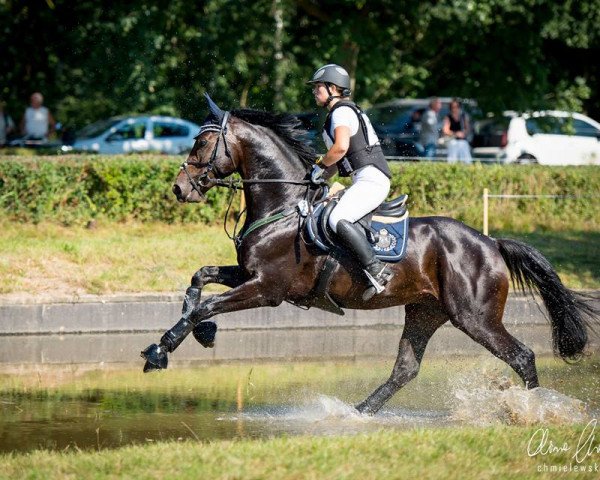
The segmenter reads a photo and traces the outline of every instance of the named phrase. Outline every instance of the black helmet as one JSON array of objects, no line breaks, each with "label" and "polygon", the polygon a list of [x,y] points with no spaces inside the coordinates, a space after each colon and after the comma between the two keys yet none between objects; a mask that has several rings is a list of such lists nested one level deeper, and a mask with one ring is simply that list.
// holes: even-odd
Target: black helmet
[{"label": "black helmet", "polygon": [[318,69],[313,75],[312,79],[306,83],[313,84],[318,82],[334,84],[343,90],[343,96],[349,96],[351,92],[351,86],[350,77],[347,71],[337,64],[328,64]]}]

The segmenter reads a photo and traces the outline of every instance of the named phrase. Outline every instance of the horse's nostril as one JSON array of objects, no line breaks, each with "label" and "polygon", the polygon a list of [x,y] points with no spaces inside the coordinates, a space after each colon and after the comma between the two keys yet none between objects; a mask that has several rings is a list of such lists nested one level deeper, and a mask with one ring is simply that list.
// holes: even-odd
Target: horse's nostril
[{"label": "horse's nostril", "polygon": [[174,184],[172,188],[173,193],[178,197],[181,195],[181,188],[176,184]]}]

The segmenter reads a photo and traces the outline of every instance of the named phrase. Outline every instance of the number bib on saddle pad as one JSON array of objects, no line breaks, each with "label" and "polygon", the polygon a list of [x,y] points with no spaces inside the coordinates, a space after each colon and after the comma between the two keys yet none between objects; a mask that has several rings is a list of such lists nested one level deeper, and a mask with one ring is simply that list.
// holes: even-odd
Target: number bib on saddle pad
[{"label": "number bib on saddle pad", "polygon": [[[377,258],[386,262],[398,262],[404,257],[407,248],[409,212],[404,212],[400,217],[379,215],[376,211],[370,224],[369,235],[375,237],[376,242],[371,242]],[[321,203],[315,209],[312,216],[308,215],[305,228],[308,239],[321,249],[327,252],[336,245],[336,237],[329,227],[327,222],[329,214],[335,205],[330,203],[325,204]]]}]

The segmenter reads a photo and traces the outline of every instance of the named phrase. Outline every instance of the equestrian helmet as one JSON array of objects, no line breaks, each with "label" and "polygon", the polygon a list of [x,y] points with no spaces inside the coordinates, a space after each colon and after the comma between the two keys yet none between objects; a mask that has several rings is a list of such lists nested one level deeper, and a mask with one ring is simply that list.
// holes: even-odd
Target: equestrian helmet
[{"label": "equestrian helmet", "polygon": [[351,86],[350,77],[347,71],[337,64],[328,64],[318,69],[307,83],[309,84],[313,84],[318,82],[334,84],[342,89],[349,95]]}]

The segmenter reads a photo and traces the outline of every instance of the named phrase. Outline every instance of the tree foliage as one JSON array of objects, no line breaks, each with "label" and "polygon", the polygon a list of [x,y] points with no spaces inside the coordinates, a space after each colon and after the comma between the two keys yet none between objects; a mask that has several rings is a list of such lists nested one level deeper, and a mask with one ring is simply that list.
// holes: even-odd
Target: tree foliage
[{"label": "tree foliage", "polygon": [[249,3],[230,0],[132,0],[124,3],[105,0],[0,0],[0,41],[2,45],[0,91],[14,117],[20,116],[31,91],[41,90],[59,122],[75,127],[116,114],[149,112],[175,114],[198,122],[205,115],[201,95],[205,90],[227,107],[244,106],[284,111],[297,111],[315,108],[305,82],[319,65],[332,61],[346,66],[354,78],[355,99],[364,105],[399,97],[442,95],[476,98],[484,110],[524,109],[555,107],[583,110],[598,118],[600,114],[599,62],[600,44],[600,1],[506,0],[371,0],[257,0]]}]

